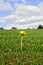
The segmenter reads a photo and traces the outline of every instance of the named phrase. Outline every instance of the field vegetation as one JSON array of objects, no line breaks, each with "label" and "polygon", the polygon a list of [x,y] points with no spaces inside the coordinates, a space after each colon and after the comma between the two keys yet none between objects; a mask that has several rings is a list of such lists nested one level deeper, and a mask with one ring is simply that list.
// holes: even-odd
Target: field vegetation
[{"label": "field vegetation", "polygon": [[27,34],[23,37],[23,42],[22,53],[21,50],[21,45],[20,47],[21,39],[20,30],[14,29],[16,30],[12,29],[10,30],[0,30],[0,65],[43,65],[43,30],[41,29],[34,29],[36,30],[32,29],[34,30],[28,30],[30,29],[25,30]]}]

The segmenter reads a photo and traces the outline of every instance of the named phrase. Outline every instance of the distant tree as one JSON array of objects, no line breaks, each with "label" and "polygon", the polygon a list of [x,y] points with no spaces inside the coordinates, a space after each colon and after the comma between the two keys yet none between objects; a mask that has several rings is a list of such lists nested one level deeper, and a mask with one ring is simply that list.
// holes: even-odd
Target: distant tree
[{"label": "distant tree", "polygon": [[16,29],[16,27],[11,27],[11,29]]},{"label": "distant tree", "polygon": [[2,26],[0,29],[1,30],[3,30]]},{"label": "distant tree", "polygon": [[43,26],[41,24],[40,26],[39,24],[38,29],[43,29]]}]

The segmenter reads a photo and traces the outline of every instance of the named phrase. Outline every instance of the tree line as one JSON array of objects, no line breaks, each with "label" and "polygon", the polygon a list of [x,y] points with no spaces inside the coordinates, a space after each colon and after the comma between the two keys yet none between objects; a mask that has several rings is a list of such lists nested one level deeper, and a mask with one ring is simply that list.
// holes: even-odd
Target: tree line
[{"label": "tree line", "polygon": [[[37,29],[43,29],[43,26],[41,25],[39,25]],[[0,30],[3,30],[5,28],[1,27],[0,26]],[[15,27],[11,27],[11,29],[18,29]]]},{"label": "tree line", "polygon": [[38,29],[43,29],[43,26],[41,24],[40,26],[39,24]]}]

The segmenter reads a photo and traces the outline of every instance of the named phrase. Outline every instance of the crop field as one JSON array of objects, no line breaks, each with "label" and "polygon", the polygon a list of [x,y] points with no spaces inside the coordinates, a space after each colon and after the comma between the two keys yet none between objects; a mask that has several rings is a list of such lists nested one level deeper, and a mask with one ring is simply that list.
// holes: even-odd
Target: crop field
[{"label": "crop field", "polygon": [[21,46],[20,42],[21,44],[21,39],[20,30],[15,30],[17,29],[13,30],[0,30],[0,65],[43,65],[43,29],[39,29],[33,30],[35,29],[31,30],[27,30],[29,29],[25,30],[27,34],[25,35],[24,35],[22,43],[22,52],[21,50]]}]

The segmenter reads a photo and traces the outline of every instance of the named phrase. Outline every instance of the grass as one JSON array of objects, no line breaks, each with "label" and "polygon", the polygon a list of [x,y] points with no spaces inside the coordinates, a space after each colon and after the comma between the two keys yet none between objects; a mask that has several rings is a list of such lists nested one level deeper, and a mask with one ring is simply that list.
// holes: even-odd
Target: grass
[{"label": "grass", "polygon": [[24,36],[23,41],[23,46],[22,53],[20,49],[21,35],[19,33],[20,30],[0,30],[0,65],[43,65],[43,30],[38,29],[36,30],[28,30],[27,28],[26,32],[28,33]]}]

